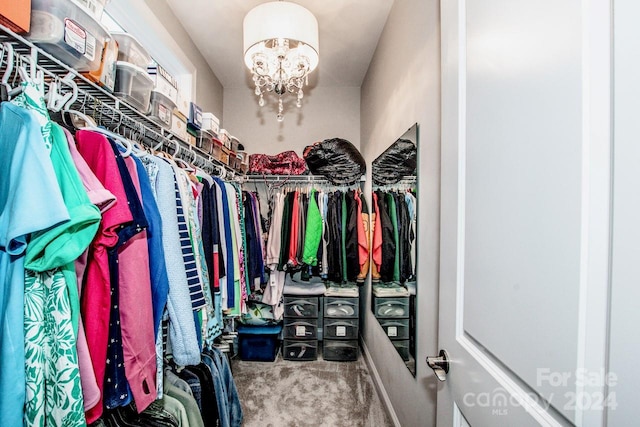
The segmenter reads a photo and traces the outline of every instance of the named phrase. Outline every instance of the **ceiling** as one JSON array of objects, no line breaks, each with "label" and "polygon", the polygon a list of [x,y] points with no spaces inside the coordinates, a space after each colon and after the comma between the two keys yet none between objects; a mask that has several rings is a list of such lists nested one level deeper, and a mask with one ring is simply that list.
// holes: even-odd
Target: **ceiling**
[{"label": "ceiling", "polygon": [[[294,0],[294,2],[310,10],[318,20],[320,60],[318,68],[310,76],[310,87],[360,87],[369,65],[392,4],[394,0]],[[169,5],[192,39],[197,46],[224,88],[252,87],[251,77],[243,62],[243,40],[242,29],[244,17],[249,10],[267,0],[190,0],[189,7],[185,7],[185,0],[167,0]]]}]

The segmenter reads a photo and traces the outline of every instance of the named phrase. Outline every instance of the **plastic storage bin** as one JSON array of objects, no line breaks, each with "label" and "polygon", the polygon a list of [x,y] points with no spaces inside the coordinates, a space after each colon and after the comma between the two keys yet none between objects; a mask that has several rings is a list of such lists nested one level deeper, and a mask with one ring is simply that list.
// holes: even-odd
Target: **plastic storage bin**
[{"label": "plastic storage bin", "polygon": [[135,37],[127,33],[118,33],[116,32],[111,34],[118,44],[118,61],[128,62],[138,67],[143,68],[146,72],[147,67],[151,61],[151,57],[143,46],[139,43]]},{"label": "plastic storage bin", "polygon": [[325,318],[324,321],[323,331],[324,339],[348,339],[353,340],[358,338],[359,320],[357,319],[335,319]]},{"label": "plastic storage bin", "polygon": [[318,316],[318,297],[304,297],[284,296],[284,317],[315,318]]},{"label": "plastic storage bin", "polygon": [[221,152],[219,158],[219,159],[223,164],[228,165],[229,165],[230,157],[230,153],[228,149],[224,146],[221,147]]},{"label": "plastic storage bin", "polygon": [[409,339],[410,335],[409,330],[409,318],[401,319],[392,319],[379,319],[379,322],[388,337],[392,339]]},{"label": "plastic storage bin", "polygon": [[148,73],[154,81],[154,90],[159,92],[170,98],[177,107],[178,99],[178,84],[176,79],[167,72],[164,68],[159,65],[150,66],[147,67]]},{"label": "plastic storage bin", "polygon": [[153,82],[147,73],[146,70],[127,62],[118,61],[116,64],[116,78],[114,94],[141,112],[146,114],[149,110],[149,106],[151,94],[153,87]]},{"label": "plastic storage bin", "polygon": [[44,50],[61,61],[80,72],[97,71],[100,67],[105,42],[109,39],[109,32],[86,10],[74,2],[67,0],[32,0],[31,23],[30,33],[26,36]]},{"label": "plastic storage bin", "polygon": [[234,136],[230,136],[230,147],[231,151],[236,152],[239,150],[239,145],[240,143],[238,139]]},{"label": "plastic storage bin", "polygon": [[318,353],[318,341],[300,341],[286,340],[285,338],[283,346],[283,358],[286,360],[307,361],[316,360]]},{"label": "plastic storage bin", "polygon": [[358,318],[359,314],[359,299],[356,297],[324,297],[324,316],[334,318]]},{"label": "plastic storage bin", "polygon": [[219,138],[220,140],[227,149],[231,149],[231,143],[230,134],[224,129],[220,129]]},{"label": "plastic storage bin", "polygon": [[196,142],[196,146],[201,149],[207,154],[211,154],[213,149],[214,141],[213,143],[214,137],[210,133],[203,131],[199,131]]},{"label": "plastic storage bin", "polygon": [[345,341],[335,340],[324,340],[323,345],[323,359],[331,361],[355,361],[358,357],[358,340],[352,340]]},{"label": "plastic storage bin", "polygon": [[150,98],[150,110],[149,117],[162,126],[168,129],[171,129],[173,117],[173,111],[176,105],[169,98],[160,92],[152,91]]},{"label": "plastic storage bin", "polygon": [[301,339],[316,340],[318,336],[318,323],[317,319],[305,319],[285,318],[283,334],[284,338],[289,339]]},{"label": "plastic storage bin", "polygon": [[223,145],[222,144],[218,139],[214,138],[213,143],[212,152],[211,154],[213,158],[220,161],[221,159],[222,153],[222,149]]},{"label": "plastic storage bin", "polygon": [[219,120],[213,113],[209,112],[202,112],[202,129],[210,131],[214,133],[217,137],[220,131],[219,124]]},{"label": "plastic storage bin", "polygon": [[277,355],[278,347],[278,335],[282,329],[282,325],[264,326],[248,326],[240,325],[237,329],[238,333],[239,355],[241,360],[252,361],[274,361]]},{"label": "plastic storage bin", "polygon": [[404,318],[409,317],[409,297],[374,297],[374,315],[379,318]]}]

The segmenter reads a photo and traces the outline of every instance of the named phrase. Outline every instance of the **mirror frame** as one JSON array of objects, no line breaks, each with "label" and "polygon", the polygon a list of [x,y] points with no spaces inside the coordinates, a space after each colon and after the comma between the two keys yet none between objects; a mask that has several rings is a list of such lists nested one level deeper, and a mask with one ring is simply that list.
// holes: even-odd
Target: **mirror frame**
[{"label": "mirror frame", "polygon": [[[417,197],[412,218],[414,238],[411,246],[415,251],[415,258],[412,258],[412,270],[414,274],[413,281],[415,285],[411,291],[406,284],[412,282],[408,280],[399,284],[409,291],[409,311],[408,315],[409,325],[408,356],[398,349],[398,353],[413,376],[416,377],[416,313],[418,274],[417,264],[419,249],[418,245],[419,225],[417,220],[420,207],[418,200],[419,156],[419,123],[414,123],[398,138],[394,141],[392,145],[400,139],[410,139],[416,147],[416,168],[412,179],[408,180],[404,177],[394,184],[380,185],[375,183],[373,161],[371,165],[371,214],[375,212],[373,193],[377,190],[390,190],[402,187],[411,187]],[[385,329],[380,322],[395,319],[393,318],[378,318],[375,311],[376,297],[374,293],[374,286],[381,282],[374,281],[374,264],[372,251],[369,275],[371,279],[371,312],[383,329],[383,333],[388,336],[392,343],[406,340],[394,340],[389,329]],[[371,247],[373,252],[373,239],[374,227],[372,222],[370,227],[371,237]],[[377,160],[391,146],[389,146],[375,159]],[[398,317],[398,321],[406,319]],[[376,222],[380,220],[376,217]]]}]

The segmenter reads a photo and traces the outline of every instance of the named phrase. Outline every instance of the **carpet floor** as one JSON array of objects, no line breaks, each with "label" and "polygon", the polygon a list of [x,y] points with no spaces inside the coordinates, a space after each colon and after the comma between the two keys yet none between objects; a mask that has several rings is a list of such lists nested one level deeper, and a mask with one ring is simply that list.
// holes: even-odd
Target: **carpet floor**
[{"label": "carpet floor", "polygon": [[233,372],[244,414],[243,427],[391,427],[392,425],[374,386],[367,366],[362,356],[356,362],[334,362],[321,360],[304,362],[283,360],[280,353],[275,362],[257,362],[232,360]]}]

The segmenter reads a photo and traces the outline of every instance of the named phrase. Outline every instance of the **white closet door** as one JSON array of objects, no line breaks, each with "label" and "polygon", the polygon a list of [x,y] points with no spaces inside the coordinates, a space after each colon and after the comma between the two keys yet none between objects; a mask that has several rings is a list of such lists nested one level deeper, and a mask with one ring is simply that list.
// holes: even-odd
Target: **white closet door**
[{"label": "white closet door", "polygon": [[611,145],[610,130],[610,6],[606,0],[459,0],[442,2],[442,216],[439,346],[447,350],[451,361],[450,370],[438,393],[438,426],[601,425],[606,399],[603,381],[606,358],[610,228]]}]

